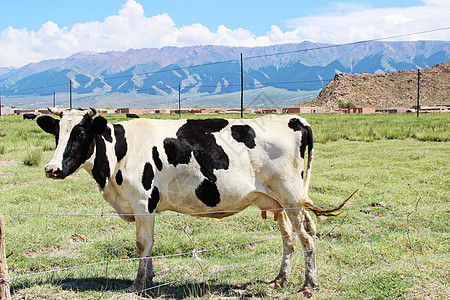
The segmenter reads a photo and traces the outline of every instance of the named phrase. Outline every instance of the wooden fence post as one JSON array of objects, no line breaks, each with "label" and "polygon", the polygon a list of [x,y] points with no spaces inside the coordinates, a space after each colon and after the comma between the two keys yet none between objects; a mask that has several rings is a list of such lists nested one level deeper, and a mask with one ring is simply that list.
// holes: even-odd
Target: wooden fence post
[{"label": "wooden fence post", "polygon": [[3,217],[0,213],[0,300],[10,300],[11,298],[10,294],[10,290],[9,283],[4,279],[7,279],[7,269],[6,258],[5,243],[4,228]]}]

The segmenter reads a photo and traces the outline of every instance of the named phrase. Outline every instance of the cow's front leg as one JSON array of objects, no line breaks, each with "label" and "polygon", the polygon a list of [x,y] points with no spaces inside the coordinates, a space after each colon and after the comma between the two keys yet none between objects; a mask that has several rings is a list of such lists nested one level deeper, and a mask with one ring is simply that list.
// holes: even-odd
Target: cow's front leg
[{"label": "cow's front leg", "polygon": [[151,256],[152,256],[152,249],[154,241],[154,223],[155,217],[152,213],[148,215],[141,215],[135,216],[136,222],[136,230],[137,240],[136,242],[139,253],[140,260],[139,261],[139,267],[137,275],[132,285],[129,289],[132,291],[143,291],[149,288],[152,284],[152,280],[154,276],[153,268]]}]

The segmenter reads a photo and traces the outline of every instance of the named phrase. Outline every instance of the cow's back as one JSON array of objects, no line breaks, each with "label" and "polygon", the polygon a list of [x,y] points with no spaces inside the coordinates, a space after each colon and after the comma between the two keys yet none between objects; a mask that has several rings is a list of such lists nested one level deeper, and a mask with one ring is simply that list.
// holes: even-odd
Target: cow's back
[{"label": "cow's back", "polygon": [[[156,211],[172,210],[184,213],[238,210],[243,209],[252,203],[254,197],[248,196],[256,192],[271,194],[270,183],[274,178],[291,177],[301,186],[300,172],[303,168],[303,160],[299,154],[301,139],[301,133],[289,127],[290,116],[265,116],[260,118],[247,120],[236,119],[228,120],[221,119],[199,120],[164,120],[142,119],[119,123],[124,129],[128,147],[126,156],[121,163],[122,172],[132,174],[133,181],[128,188],[142,186],[144,172],[153,174],[151,185],[156,186],[160,194],[160,199]],[[148,193],[152,190],[148,185]]]}]

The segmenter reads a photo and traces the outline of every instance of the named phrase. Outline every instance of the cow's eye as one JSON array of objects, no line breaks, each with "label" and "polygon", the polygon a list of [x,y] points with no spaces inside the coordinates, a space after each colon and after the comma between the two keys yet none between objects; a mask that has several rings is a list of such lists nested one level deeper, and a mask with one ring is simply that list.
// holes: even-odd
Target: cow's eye
[{"label": "cow's eye", "polygon": [[76,137],[78,140],[79,138],[79,140],[84,138],[84,133],[83,132],[79,132]]}]

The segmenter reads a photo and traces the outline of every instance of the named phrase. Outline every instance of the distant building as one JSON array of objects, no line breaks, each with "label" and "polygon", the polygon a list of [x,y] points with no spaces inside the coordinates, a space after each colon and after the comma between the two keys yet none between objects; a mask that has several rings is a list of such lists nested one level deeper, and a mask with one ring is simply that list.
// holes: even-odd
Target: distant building
[{"label": "distant building", "polygon": [[189,108],[185,109],[180,109],[182,110],[175,109],[171,109],[170,112],[172,114],[180,114],[178,113],[185,114],[200,114],[202,111],[202,109],[198,108]]},{"label": "distant building", "polygon": [[376,113],[406,113],[407,109],[408,108],[380,108],[375,110]]},{"label": "distant building", "polygon": [[154,109],[154,113],[157,114],[170,114],[170,109]]},{"label": "distant building", "polygon": [[47,115],[52,114],[48,109],[39,109],[38,108],[37,113],[43,115]]},{"label": "distant building", "polygon": [[282,109],[261,109],[261,114],[280,114],[282,113]]},{"label": "distant building", "polygon": [[[216,112],[230,114],[239,114],[241,113],[241,109],[239,108],[235,109],[227,109],[222,111],[221,109],[215,109]],[[257,112],[255,109],[249,108],[245,108],[244,110],[244,114],[250,114],[259,113],[261,112]]]},{"label": "distant building", "polygon": [[97,113],[100,114],[104,114],[102,115],[109,114],[114,114],[116,113],[116,109],[97,109]]},{"label": "distant building", "polygon": [[14,115],[15,113],[14,114],[14,109],[9,107],[1,107],[1,111],[0,115]]},{"label": "distant building", "polygon": [[217,109],[201,109],[201,112],[199,113],[204,114],[212,114],[216,113]]},{"label": "distant building", "polygon": [[120,108],[115,111],[118,114],[135,114],[139,115],[146,114],[168,114],[172,113],[171,110],[167,109],[154,109],[134,108]]},{"label": "distant building", "polygon": [[312,114],[323,113],[324,111],[322,107],[300,107],[292,108],[294,107],[290,107],[288,108],[283,108],[282,111],[283,114]]},{"label": "distant building", "polygon": [[282,113],[285,114],[299,114],[300,112],[300,108],[296,107],[297,108],[290,107],[288,108],[282,108]]},{"label": "distant building", "polygon": [[420,107],[420,109],[419,113],[423,112],[424,113],[443,113],[450,112],[449,107],[446,105],[441,105],[443,106],[438,105],[435,105],[431,106],[424,106]]},{"label": "distant building", "polygon": [[116,108],[116,113],[119,114],[138,114],[136,115],[143,114],[150,114],[150,110],[149,109],[139,108],[118,108],[117,110]]},{"label": "distant building", "polygon": [[32,113],[36,114],[37,113],[36,110],[30,109],[14,109],[14,114],[19,115],[27,114]]},{"label": "distant building", "polygon": [[359,107],[361,108],[349,108],[343,109],[343,113],[346,114],[369,114],[377,112],[375,108],[365,108]]}]

